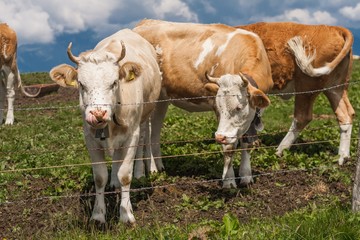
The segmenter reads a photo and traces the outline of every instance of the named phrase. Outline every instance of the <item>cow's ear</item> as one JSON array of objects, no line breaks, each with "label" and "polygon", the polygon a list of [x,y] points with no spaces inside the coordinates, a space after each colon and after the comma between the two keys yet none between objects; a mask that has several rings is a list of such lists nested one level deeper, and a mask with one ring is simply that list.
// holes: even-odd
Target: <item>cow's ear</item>
[{"label": "cow's ear", "polygon": [[265,108],[270,104],[270,100],[266,95],[265,93],[249,84],[247,88],[248,88],[249,98],[249,102],[251,107],[256,108]]},{"label": "cow's ear", "polygon": [[51,70],[49,74],[51,79],[58,84],[63,87],[72,87],[76,88],[78,87],[77,80],[77,70],[73,67],[69,65],[65,64],[61,64],[51,69]]},{"label": "cow's ear", "polygon": [[210,92],[211,95],[214,96],[217,94],[219,87],[220,86],[215,83],[206,83],[205,85],[205,89],[209,92]]},{"label": "cow's ear", "polygon": [[141,75],[141,68],[139,64],[131,62],[126,62],[128,63],[123,64],[119,72],[119,79],[124,79],[127,81],[131,81],[137,78],[137,77]]}]

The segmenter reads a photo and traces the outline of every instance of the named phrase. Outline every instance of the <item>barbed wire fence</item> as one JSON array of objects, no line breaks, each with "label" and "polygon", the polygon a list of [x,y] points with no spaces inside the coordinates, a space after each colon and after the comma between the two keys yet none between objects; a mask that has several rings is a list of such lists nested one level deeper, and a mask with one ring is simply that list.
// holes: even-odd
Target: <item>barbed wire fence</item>
[{"label": "barbed wire fence", "polygon": [[[47,166],[30,168],[6,169],[0,171],[0,174],[14,173],[18,172],[29,172],[59,168],[67,168],[83,166],[90,166],[95,163],[80,163],[78,164],[71,164]],[[0,202],[0,205],[9,204],[15,204],[21,202],[32,202],[46,199],[63,198],[86,197],[93,196],[97,193],[86,193],[84,194],[75,194],[59,196],[46,196],[28,199],[24,200]],[[340,87],[343,87],[350,84],[358,84],[360,81],[354,81],[352,82],[338,85],[322,89],[305,92],[281,93],[268,94],[268,96],[283,96],[301,94],[311,94],[325,91]],[[31,107],[15,108],[14,111],[31,111],[54,110],[58,110],[78,108],[80,105],[73,105],[71,106]],[[301,171],[312,171],[318,168],[314,168],[312,169],[303,169],[281,170],[264,173],[254,174],[253,177],[257,177],[285,173],[295,173]],[[358,138],[352,138],[351,140],[358,140],[358,161],[357,174],[354,187],[354,197],[355,195],[355,189],[359,188],[356,192],[360,192],[360,188],[357,184],[360,183],[360,177],[358,177],[360,170],[360,156],[359,158],[360,150],[360,132]],[[213,154],[221,154],[223,151],[212,151],[208,152],[205,152],[164,156],[162,158],[175,158],[187,156],[197,156]],[[170,184],[147,187],[136,188],[129,190],[132,192],[137,192],[157,189],[162,188],[166,188],[177,185],[175,182]],[[153,144],[172,144],[181,142],[184,143],[189,143],[193,142],[215,140],[212,138],[205,138],[207,139],[173,141],[157,143],[150,143]],[[155,101],[155,103],[162,102],[170,102],[179,100],[183,101],[186,100],[195,100],[209,98],[209,96],[205,96],[203,97],[171,99],[161,100]],[[337,140],[324,140],[320,141],[312,141],[304,143],[295,143],[291,146],[311,145],[332,142]],[[214,178],[216,179],[210,179],[193,182],[193,184],[199,184],[222,181],[222,179]],[[353,209],[359,211],[360,207],[354,207],[355,205],[360,204],[360,200],[353,200]],[[257,147],[256,149],[276,148],[277,146],[265,146]],[[1,155],[6,154],[10,155],[15,153],[3,151],[0,151]],[[260,135],[271,135],[278,134],[281,132],[277,132],[261,134]],[[100,194],[111,194],[118,193],[117,191],[110,191]],[[134,161],[140,161],[147,160],[150,158],[138,158]],[[233,152],[239,152],[243,150],[252,150],[250,149],[237,149]],[[41,154],[41,152],[32,151],[33,154]],[[135,146],[126,146],[129,147],[139,147],[140,145]],[[150,102],[144,103],[133,103],[136,104],[145,104]],[[235,180],[241,179],[241,177],[236,177]],[[105,150],[115,150],[113,149],[102,149]],[[96,151],[100,149],[92,149]],[[95,164],[103,164],[103,162]],[[58,151],[62,151],[60,148]]]}]

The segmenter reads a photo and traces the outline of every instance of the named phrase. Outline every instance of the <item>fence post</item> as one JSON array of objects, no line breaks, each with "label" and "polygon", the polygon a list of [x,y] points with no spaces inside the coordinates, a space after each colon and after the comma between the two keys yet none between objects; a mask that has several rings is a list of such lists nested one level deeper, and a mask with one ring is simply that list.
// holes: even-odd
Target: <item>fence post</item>
[{"label": "fence post", "polygon": [[359,130],[358,134],[357,155],[357,160],[356,173],[354,183],[353,193],[352,202],[352,210],[355,212],[359,212],[360,210],[360,127]]}]

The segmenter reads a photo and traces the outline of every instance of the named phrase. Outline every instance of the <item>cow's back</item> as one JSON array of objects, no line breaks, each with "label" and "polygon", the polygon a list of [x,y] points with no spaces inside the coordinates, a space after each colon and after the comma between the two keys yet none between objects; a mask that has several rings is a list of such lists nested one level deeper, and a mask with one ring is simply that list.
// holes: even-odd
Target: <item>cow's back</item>
[{"label": "cow's back", "polygon": [[293,79],[297,66],[294,60],[293,54],[289,51],[287,43],[293,36],[300,36],[303,40],[305,46],[311,46],[307,48],[308,53],[312,53],[316,50],[316,57],[312,63],[314,67],[321,67],[334,60],[336,56],[338,56],[346,41],[345,37],[350,32],[345,28],[335,26],[319,25],[306,25],[289,22],[273,23],[267,23],[261,22],[247,25],[237,26],[239,28],[254,32],[259,35],[262,40],[267,52],[270,61],[274,83],[277,89],[282,89],[285,85],[285,84]]},{"label": "cow's back", "polygon": [[203,87],[207,81],[205,77],[205,72],[209,72],[214,64],[220,64],[212,75],[217,76],[227,73],[235,74],[240,71],[249,75],[256,81],[259,82],[259,87],[266,91],[272,87],[271,71],[267,56],[260,39],[254,34],[247,31],[237,30],[234,28],[220,24],[212,24],[176,23],[153,20],[142,20],[134,30],[146,39],[161,52],[160,66],[163,73],[163,84],[166,89],[168,95],[175,98],[188,97],[207,96],[211,94]]},{"label": "cow's back", "polygon": [[16,62],[9,62],[14,59],[15,61],[17,46],[17,39],[15,31],[10,28],[6,23],[1,23],[0,26],[0,67],[4,65],[6,63],[7,65],[12,64],[16,64]]}]

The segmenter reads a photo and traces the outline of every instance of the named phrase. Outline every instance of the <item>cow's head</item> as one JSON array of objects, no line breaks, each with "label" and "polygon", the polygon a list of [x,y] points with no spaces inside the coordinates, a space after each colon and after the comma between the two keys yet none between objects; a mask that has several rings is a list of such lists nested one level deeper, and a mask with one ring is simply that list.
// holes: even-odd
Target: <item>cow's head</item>
[{"label": "cow's head", "polygon": [[205,86],[206,89],[216,95],[215,108],[219,120],[219,124],[215,136],[216,141],[223,144],[233,144],[237,142],[237,138],[242,136],[248,130],[256,112],[256,108],[266,108],[270,103],[269,98],[260,90],[252,86],[243,74],[240,73],[235,75],[231,74],[226,74],[217,79],[206,74],[206,76],[209,81]]},{"label": "cow's head", "polygon": [[54,67],[50,72],[51,79],[64,87],[75,87],[79,89],[80,101],[80,105],[85,115],[86,122],[92,127],[97,129],[105,127],[109,121],[113,121],[116,107],[120,102],[120,94],[119,85],[127,82],[132,81],[140,75],[140,66],[135,63],[130,62],[124,63],[120,66],[120,61],[126,56],[126,49],[123,42],[113,40],[101,49],[84,52],[78,56],[74,56],[71,51],[71,42],[69,45],[67,51],[69,57],[77,66],[77,68],[64,64]]}]

